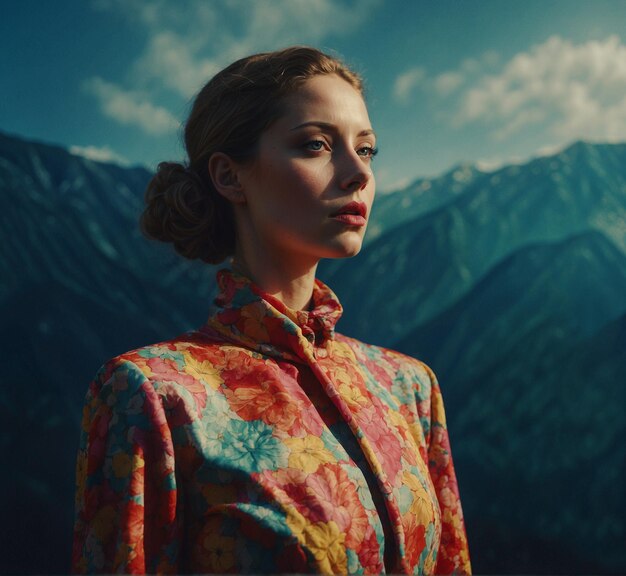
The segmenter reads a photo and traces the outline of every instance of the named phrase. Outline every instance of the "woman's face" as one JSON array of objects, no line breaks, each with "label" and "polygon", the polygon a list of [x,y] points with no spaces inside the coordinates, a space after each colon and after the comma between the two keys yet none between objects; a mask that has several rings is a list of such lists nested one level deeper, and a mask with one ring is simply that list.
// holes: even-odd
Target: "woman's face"
[{"label": "woman's face", "polygon": [[259,249],[281,258],[297,258],[315,261],[323,257],[345,257],[357,254],[361,247],[375,192],[375,182],[371,170],[372,157],[375,152],[375,138],[362,96],[346,81],[335,75],[321,75],[309,79],[295,92],[283,98],[284,114],[261,135],[255,160],[241,170],[239,179],[245,196],[244,225],[246,235]]}]

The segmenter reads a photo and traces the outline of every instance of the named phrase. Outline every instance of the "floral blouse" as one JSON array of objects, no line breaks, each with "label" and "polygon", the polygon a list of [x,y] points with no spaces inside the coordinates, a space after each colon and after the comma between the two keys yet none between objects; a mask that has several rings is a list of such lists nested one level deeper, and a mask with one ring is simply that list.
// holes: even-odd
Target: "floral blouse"
[{"label": "floral blouse", "polygon": [[311,311],[293,311],[232,270],[218,272],[219,293],[215,311],[202,329],[116,357],[103,366],[89,388],[84,409],[78,461],[73,570],[80,573],[238,573],[419,574],[470,573],[470,564],[459,496],[450,450],[441,393],[433,373],[418,360],[337,334],[334,327],[343,310],[332,290],[316,280]]}]

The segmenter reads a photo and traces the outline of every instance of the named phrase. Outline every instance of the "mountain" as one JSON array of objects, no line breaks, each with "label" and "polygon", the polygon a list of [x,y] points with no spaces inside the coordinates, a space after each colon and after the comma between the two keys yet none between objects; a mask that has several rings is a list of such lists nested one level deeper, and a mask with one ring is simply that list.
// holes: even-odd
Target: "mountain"
[{"label": "mountain", "polygon": [[[613,321],[594,335],[575,344],[563,342],[541,361],[530,355],[502,355],[499,363],[465,382],[464,410],[454,417],[453,443],[455,463],[461,479],[461,488],[471,547],[482,551],[474,566],[476,572],[571,574],[575,573],[620,574],[626,565],[626,527],[624,521],[626,513],[626,450],[623,440],[626,430],[626,389],[623,384],[626,365],[626,315]],[[525,341],[531,345],[547,331],[558,332],[558,325],[552,324],[539,329]],[[590,350],[603,350],[599,359]],[[621,336],[612,340],[606,336],[617,333]],[[455,399],[461,401],[460,394],[454,393]]]},{"label": "mountain", "polygon": [[622,227],[626,217],[626,144],[596,145],[576,143],[556,156],[536,159],[522,166],[509,166],[487,175],[471,178],[466,189],[440,208],[391,229],[363,249],[359,256],[342,262],[329,269],[321,268],[320,276],[332,286],[344,304],[345,311],[340,329],[360,339],[384,345],[390,345],[461,298],[497,262],[520,247],[533,243],[557,241],[588,230],[599,230],[626,252],[626,236]]},{"label": "mountain", "polygon": [[379,195],[376,200],[375,208],[366,236],[366,241],[370,242],[389,230],[443,206],[451,201],[464,192],[476,182],[487,176],[473,165],[461,163],[439,177],[418,179],[406,187],[387,194]]},{"label": "mountain", "polygon": [[[27,141],[0,133],[0,187],[5,202],[0,218],[0,299],[30,286],[60,285],[116,312],[140,313],[148,309],[152,312],[145,317],[152,329],[167,333],[189,324],[190,302],[196,300],[212,282],[212,272],[206,267],[186,262],[164,246],[143,240],[137,225],[143,202],[143,192],[151,175],[145,168],[128,168],[93,161],[71,154],[59,147]],[[180,305],[170,311],[175,316],[164,322],[155,312],[163,308],[172,291],[180,295]]]},{"label": "mountain", "polygon": [[[466,191],[476,181],[486,176],[474,166],[467,164],[460,164],[442,175],[434,178],[419,178],[404,188],[385,194],[379,194],[376,199],[374,209],[370,216],[366,235],[364,240],[366,245],[372,242],[389,231],[403,224],[414,220],[447,204]],[[343,260],[325,260],[320,263],[319,274],[323,277],[330,277],[343,266]]]},{"label": "mountain", "polygon": [[[338,293],[346,309],[339,330],[370,342],[387,343],[428,361],[440,375],[476,573],[624,573],[624,551],[624,383],[625,363],[626,145],[594,145],[577,143],[559,154],[489,173],[461,165],[438,178],[419,180],[402,191],[378,199],[370,229],[378,234],[356,259],[320,266],[321,275]],[[169,247],[145,240],[136,227],[149,171],[86,160],[56,147],[0,134],[0,302],[0,344],[4,359],[0,380],[0,443],[7,472],[0,479],[0,513],[5,520],[0,535],[3,573],[68,573],[73,509],[74,463],[82,404],[88,382],[103,361],[125,350],[173,336],[204,321],[214,287],[214,267],[182,260]]]},{"label": "mountain", "polygon": [[0,500],[0,514],[7,520],[0,534],[0,547],[4,552],[0,565],[2,573],[68,573],[73,513],[74,469],[81,410],[88,383],[103,361],[126,350],[170,337],[201,324],[209,309],[214,273],[212,267],[185,262],[165,246],[142,239],[137,226],[144,189],[150,177],[148,170],[95,162],[70,154],[61,148],[0,134],[0,193],[4,203],[0,221],[0,343],[5,361],[0,377],[0,418],[3,424],[0,442],[6,469],[12,471],[0,478],[0,491],[12,497]]},{"label": "mountain", "polygon": [[475,571],[574,573],[583,570],[597,573],[614,572],[625,566],[626,512],[626,447],[623,443],[626,423],[626,256],[599,232],[588,232],[555,244],[540,244],[520,249],[493,268],[463,299],[398,343],[395,348],[426,360],[438,375],[444,389],[456,464],[459,473],[470,542],[484,554],[474,566]]},{"label": "mountain", "polygon": [[460,384],[487,366],[489,361],[497,361],[498,355],[526,351],[532,357],[542,357],[550,353],[548,345],[543,350],[536,344],[530,349],[520,348],[520,341],[527,339],[527,333],[542,327],[544,341],[550,332],[545,328],[551,323],[560,326],[554,342],[577,340],[592,334],[603,325],[626,311],[626,254],[620,251],[602,233],[591,231],[554,243],[540,243],[521,248],[497,264],[462,298],[437,317],[425,323],[395,344],[398,349],[432,363],[439,376],[451,384],[452,389],[459,390]]}]

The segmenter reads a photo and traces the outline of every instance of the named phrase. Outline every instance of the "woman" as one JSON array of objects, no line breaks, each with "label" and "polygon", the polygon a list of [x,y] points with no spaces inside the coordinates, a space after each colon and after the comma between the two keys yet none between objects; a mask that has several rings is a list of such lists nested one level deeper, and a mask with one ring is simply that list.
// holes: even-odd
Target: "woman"
[{"label": "woman", "polygon": [[376,187],[370,166],[377,149],[358,76],[337,60],[311,48],[296,47],[244,58],[217,74],[198,94],[184,131],[189,164],[162,163],[147,190],[143,227],[152,237],[172,242],[181,255],[216,263],[232,256],[232,267],[219,272],[217,306],[204,327],[175,339],[124,354],[106,363],[90,386],[85,407],[78,463],[77,515],[74,546],[74,569],[79,572],[448,573],[470,571],[466,539],[439,388],[432,372],[417,360],[336,334],[334,328],[342,309],[334,293],[314,277],[319,259],[354,256],[360,250]]}]

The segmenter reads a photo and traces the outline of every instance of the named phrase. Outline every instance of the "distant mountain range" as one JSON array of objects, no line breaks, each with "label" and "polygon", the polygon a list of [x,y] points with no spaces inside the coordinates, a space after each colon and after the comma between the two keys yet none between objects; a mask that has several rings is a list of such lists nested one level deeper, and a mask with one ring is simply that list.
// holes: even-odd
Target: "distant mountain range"
[{"label": "distant mountain range", "polygon": [[[489,569],[506,573],[513,564],[523,573],[577,571],[582,565],[595,574],[604,566],[624,567],[624,533],[626,448],[626,255],[595,230],[554,244],[540,244],[522,248],[497,265],[457,303],[404,338],[396,348],[429,361],[445,386],[447,409],[453,420],[455,462],[462,475],[466,514],[477,521],[482,542],[477,547],[489,550],[494,559]],[[536,541],[526,542],[528,532],[543,542],[568,542],[572,548],[556,554],[548,547],[538,563]],[[580,550],[602,559],[604,563],[586,564]],[[505,544],[500,541],[502,522],[514,536]],[[505,545],[508,550],[505,559],[500,554]],[[571,556],[564,570],[565,554]]]},{"label": "distant mountain range", "polygon": [[373,222],[377,235],[355,259],[330,263],[320,272],[340,296],[346,310],[340,329],[366,341],[379,342],[427,361],[439,376],[444,392],[476,573],[626,573],[626,333],[626,145],[591,145],[579,141],[556,155],[486,173],[461,165],[436,180],[421,180],[401,192],[379,198],[380,221]]},{"label": "distant mountain range", "polygon": [[73,515],[74,469],[82,402],[91,378],[103,361],[126,350],[174,336],[205,321],[215,272],[208,267],[187,263],[165,246],[142,239],[137,224],[144,189],[150,177],[148,170],[98,163],[73,155],[60,148],[0,134],[0,272],[0,346],[4,364],[0,376],[0,418],[3,426],[0,441],[6,473],[0,480],[0,515],[6,519],[0,532],[0,573],[68,573]]},{"label": "distant mountain range", "polygon": [[[323,263],[319,275],[338,293],[346,311],[339,330],[369,342],[387,345],[423,359],[435,369],[442,385],[476,573],[626,573],[626,217],[626,144],[594,145],[579,142],[554,155],[487,173],[463,164],[436,179],[420,179],[405,189],[377,198],[366,246],[357,258]],[[62,573],[68,570],[71,537],[74,460],[82,402],[88,382],[103,361],[123,351],[172,336],[202,323],[209,309],[215,268],[182,260],[168,247],[144,240],[136,227],[149,172],[86,160],[59,148],[0,134],[0,318],[0,342],[5,360],[0,376],[1,447],[8,472],[0,480],[2,517],[0,573]]]},{"label": "distant mountain range", "polygon": [[[488,175],[466,170],[465,188],[447,196],[447,203],[439,201],[439,181],[424,193],[424,181],[397,198],[394,194],[380,199],[386,220],[372,223],[382,234],[356,258],[336,263],[321,273],[339,295],[346,309],[344,320],[357,338],[392,345],[416,326],[431,318],[458,300],[493,266],[508,254],[529,243],[557,241],[591,229],[599,230],[626,252],[626,146],[577,143],[555,156],[536,159],[523,166],[508,166]],[[401,204],[419,200],[420,209],[411,220],[403,222]],[[388,205],[395,206],[400,224],[391,226]],[[448,176],[443,181],[455,179]]]}]

